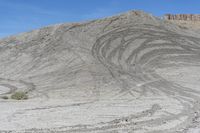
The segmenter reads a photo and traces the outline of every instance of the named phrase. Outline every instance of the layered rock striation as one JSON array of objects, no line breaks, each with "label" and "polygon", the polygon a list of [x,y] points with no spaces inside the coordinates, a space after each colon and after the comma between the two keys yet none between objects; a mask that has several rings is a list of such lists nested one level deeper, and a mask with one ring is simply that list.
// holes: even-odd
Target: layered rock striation
[{"label": "layered rock striation", "polygon": [[163,17],[167,20],[178,20],[193,21],[200,21],[200,14],[167,14]]}]

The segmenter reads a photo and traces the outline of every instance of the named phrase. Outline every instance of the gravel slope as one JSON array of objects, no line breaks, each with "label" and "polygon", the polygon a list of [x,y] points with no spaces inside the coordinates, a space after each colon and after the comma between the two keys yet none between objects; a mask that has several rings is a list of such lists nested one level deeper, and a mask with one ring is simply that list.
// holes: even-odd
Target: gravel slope
[{"label": "gravel slope", "polygon": [[31,132],[47,133],[51,132],[64,133],[68,132],[105,133],[153,133],[196,132],[200,131],[200,85],[199,81],[200,77],[200,35],[198,32],[183,28],[183,29],[171,23],[162,20],[140,11],[132,11],[112,17],[83,23],[61,24],[51,26],[7,38],[0,40],[0,96],[9,96],[17,91],[26,91],[30,99],[23,101],[8,100],[0,99],[0,132],[24,133]]}]

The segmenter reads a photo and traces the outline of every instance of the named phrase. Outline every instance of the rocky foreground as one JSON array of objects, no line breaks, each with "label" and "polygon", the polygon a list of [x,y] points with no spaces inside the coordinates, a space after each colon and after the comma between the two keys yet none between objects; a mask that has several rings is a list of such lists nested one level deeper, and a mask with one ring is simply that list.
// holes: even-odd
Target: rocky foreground
[{"label": "rocky foreground", "polygon": [[[191,133],[200,131],[200,32],[184,28],[140,11],[132,11],[127,13],[108,18],[83,23],[61,24],[47,27],[27,33],[22,34],[6,38],[0,41],[0,95],[2,98],[0,101],[0,132],[21,133],[55,133],[144,133]],[[15,100],[9,98],[12,94],[19,91],[27,92],[28,99],[19,101]]]}]

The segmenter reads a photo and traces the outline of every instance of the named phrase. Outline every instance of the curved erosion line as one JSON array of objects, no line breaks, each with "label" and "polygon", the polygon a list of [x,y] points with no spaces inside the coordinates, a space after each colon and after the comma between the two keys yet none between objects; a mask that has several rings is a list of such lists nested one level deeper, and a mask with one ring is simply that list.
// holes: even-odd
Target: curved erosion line
[{"label": "curved erosion line", "polygon": [[17,89],[18,88],[14,86],[9,84],[0,84],[0,86],[3,86],[10,89],[8,90],[10,91],[3,93],[0,94],[2,96],[3,95],[7,95],[12,93],[16,91]]},{"label": "curved erosion line", "polygon": [[[34,129],[35,132],[48,132],[46,131],[55,132],[64,132],[87,132],[102,131],[121,128],[123,127],[126,128],[130,126],[140,124],[138,123],[147,124],[145,121],[141,122],[135,122],[131,121],[134,120],[136,118],[140,118],[148,116],[150,114],[152,115],[157,111],[161,109],[159,105],[156,104],[152,106],[151,109],[146,110],[141,113],[140,113],[133,115],[132,115],[118,119],[112,120],[114,121],[107,122],[103,123],[105,122],[98,123],[95,125],[86,125],[68,126],[69,127],[63,126],[63,127],[48,129],[50,128],[38,129]],[[23,130],[19,132],[25,132],[34,131],[31,129],[28,129],[26,130],[25,131]],[[8,131],[11,132],[13,131]]]},{"label": "curved erosion line", "polygon": [[32,83],[26,82],[22,80],[17,81],[17,80],[6,79],[0,78],[1,79],[0,82],[4,82],[1,84],[0,85],[3,86],[4,86],[10,89],[10,91],[5,93],[1,94],[0,95],[6,95],[11,94],[15,92],[19,89],[17,86],[16,86],[12,84],[19,83],[26,86],[25,91],[25,93],[29,93],[35,90],[35,85]]}]

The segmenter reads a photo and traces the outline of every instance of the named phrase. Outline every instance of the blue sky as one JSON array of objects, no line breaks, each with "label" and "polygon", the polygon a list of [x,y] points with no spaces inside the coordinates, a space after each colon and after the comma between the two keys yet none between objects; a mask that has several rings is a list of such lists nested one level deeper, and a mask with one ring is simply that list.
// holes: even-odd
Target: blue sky
[{"label": "blue sky", "polygon": [[167,13],[191,13],[200,14],[200,0],[0,0],[0,38],[10,35],[28,31],[52,24],[67,22],[73,22],[82,21],[100,18],[113,15],[131,10],[143,10],[152,14],[156,16],[161,16]]}]

